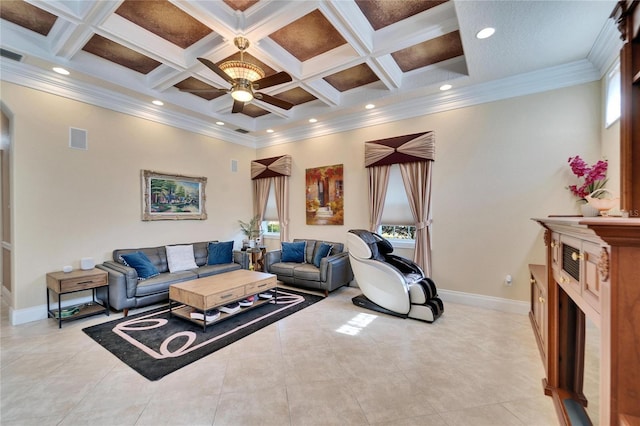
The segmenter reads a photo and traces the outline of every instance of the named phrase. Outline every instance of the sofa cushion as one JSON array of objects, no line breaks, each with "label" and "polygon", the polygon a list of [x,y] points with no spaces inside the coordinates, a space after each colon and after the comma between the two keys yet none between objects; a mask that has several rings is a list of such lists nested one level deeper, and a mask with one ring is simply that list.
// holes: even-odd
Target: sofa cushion
[{"label": "sofa cushion", "polygon": [[136,253],[135,252],[139,251],[145,254],[146,256],[157,269],[161,273],[168,272],[165,249],[164,247],[152,247],[148,248],[126,249],[118,249],[113,251],[113,260],[116,262],[124,265],[124,262],[121,256],[124,254]]},{"label": "sofa cushion", "polygon": [[166,251],[168,267],[171,273],[193,269],[198,267],[195,261],[193,245],[184,245],[166,246]]},{"label": "sofa cushion", "polygon": [[295,267],[293,271],[293,275],[295,279],[301,279],[309,281],[320,281],[320,270],[312,264],[300,264]]},{"label": "sofa cushion", "polygon": [[164,292],[168,292],[169,286],[173,284],[194,279],[198,276],[192,271],[181,271],[174,273],[163,273],[157,276],[138,283],[135,294],[136,297],[145,296]]},{"label": "sofa cushion", "polygon": [[344,250],[344,245],[345,244],[336,242],[324,241],[324,243],[331,244],[332,248],[328,255],[328,256],[332,256],[343,252]]},{"label": "sofa cushion", "polygon": [[300,265],[300,263],[291,263],[293,262],[286,263],[282,262],[278,262],[271,265],[269,271],[269,272],[278,276],[279,277],[281,276],[292,277],[294,272],[295,267]]},{"label": "sofa cushion", "polygon": [[286,242],[282,242],[282,256],[281,258],[282,262],[286,262],[305,263],[305,253],[306,241],[292,242],[294,243]]},{"label": "sofa cushion", "polygon": [[302,239],[294,239],[294,242],[302,241],[306,241],[305,258],[305,262],[308,263],[312,264],[313,262],[313,258],[314,252],[316,245],[316,240],[306,239],[308,240]]},{"label": "sofa cushion", "polygon": [[313,263],[318,269],[320,266],[321,259],[327,256],[331,250],[333,246],[332,245],[327,243],[322,242],[320,243],[316,243],[316,247],[315,252],[313,258]]},{"label": "sofa cushion", "polygon": [[[207,264],[208,260],[208,246],[209,242],[198,242],[193,244],[195,261],[198,266],[202,266]],[[216,240],[211,242],[217,242]]]},{"label": "sofa cushion", "polygon": [[209,243],[208,248],[208,265],[218,265],[232,263],[233,261],[233,249],[234,241],[230,241],[226,242],[213,242]]},{"label": "sofa cushion", "polygon": [[121,255],[122,260],[126,266],[133,267],[136,271],[138,276],[138,280],[143,280],[154,277],[160,274],[157,268],[155,267],[144,253],[140,251],[135,251],[137,252],[126,254]]},{"label": "sofa cushion", "polygon": [[241,264],[231,262],[231,263],[211,265],[200,266],[197,270],[193,270],[193,272],[197,273],[200,278],[209,276],[225,272],[233,271],[234,270],[241,269]]}]

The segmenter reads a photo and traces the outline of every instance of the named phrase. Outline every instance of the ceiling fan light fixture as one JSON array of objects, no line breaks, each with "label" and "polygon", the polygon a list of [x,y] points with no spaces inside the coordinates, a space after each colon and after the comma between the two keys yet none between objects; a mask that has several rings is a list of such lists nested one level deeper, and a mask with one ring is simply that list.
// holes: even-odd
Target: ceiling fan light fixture
[{"label": "ceiling fan light fixture", "polygon": [[241,102],[248,102],[252,100],[254,96],[250,88],[242,85],[235,85],[231,90],[231,95],[234,100]]},{"label": "ceiling fan light fixture", "polygon": [[222,63],[219,67],[228,75],[233,79],[240,79],[247,80],[251,82],[258,80],[265,77],[264,71],[259,67],[253,64],[247,62],[234,60]]}]

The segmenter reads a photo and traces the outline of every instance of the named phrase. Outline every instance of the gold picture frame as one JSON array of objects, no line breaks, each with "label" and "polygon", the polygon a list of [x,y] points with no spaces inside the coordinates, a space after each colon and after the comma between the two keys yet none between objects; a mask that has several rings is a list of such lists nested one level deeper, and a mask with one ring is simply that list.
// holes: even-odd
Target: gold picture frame
[{"label": "gold picture frame", "polygon": [[336,164],[334,165],[306,169],[305,177],[306,185],[305,191],[306,199],[306,225],[344,225],[344,189],[343,164]]},{"label": "gold picture frame", "polygon": [[170,174],[146,170],[141,170],[142,190],[142,221],[167,220],[207,220],[205,191],[207,178],[175,174]]}]

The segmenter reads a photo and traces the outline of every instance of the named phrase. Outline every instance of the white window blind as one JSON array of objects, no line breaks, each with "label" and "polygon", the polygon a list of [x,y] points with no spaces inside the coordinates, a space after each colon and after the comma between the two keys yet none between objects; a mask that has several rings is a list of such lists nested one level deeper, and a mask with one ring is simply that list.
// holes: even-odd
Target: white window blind
[{"label": "white window blind", "polygon": [[389,180],[382,217],[382,223],[390,225],[411,225],[415,223],[409,205],[401,174],[399,165],[395,164],[390,167]]},{"label": "white window blind", "polygon": [[278,221],[278,216],[275,197],[275,191],[273,183],[270,188],[264,215],[263,221]]}]

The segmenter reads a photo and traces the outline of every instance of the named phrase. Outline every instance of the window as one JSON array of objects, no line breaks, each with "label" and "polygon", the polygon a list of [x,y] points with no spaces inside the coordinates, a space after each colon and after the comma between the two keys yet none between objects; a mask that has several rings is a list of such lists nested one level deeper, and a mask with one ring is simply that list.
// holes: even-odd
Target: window
[{"label": "window", "polygon": [[381,227],[381,234],[384,238],[388,239],[399,240],[415,240],[416,227],[412,225],[386,225],[382,224]]},{"label": "window", "polygon": [[264,234],[279,234],[280,232],[280,225],[278,221],[263,221],[262,223],[262,227]]},{"label": "window", "polygon": [[275,198],[275,189],[273,183],[270,188],[262,224],[262,229],[264,237],[269,237],[273,238],[278,237],[279,239],[280,229],[279,220],[277,210]]},{"label": "window", "polygon": [[400,170],[399,165],[392,165],[389,174],[389,180],[382,218],[382,224],[379,229],[378,233],[391,241],[394,247],[413,248],[415,243],[415,237],[416,229],[414,220],[409,205]]},{"label": "window", "polygon": [[607,128],[620,118],[621,112],[621,93],[620,70],[620,64],[618,60],[611,70],[607,75],[606,80],[606,87],[605,124]]}]

